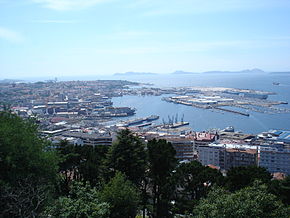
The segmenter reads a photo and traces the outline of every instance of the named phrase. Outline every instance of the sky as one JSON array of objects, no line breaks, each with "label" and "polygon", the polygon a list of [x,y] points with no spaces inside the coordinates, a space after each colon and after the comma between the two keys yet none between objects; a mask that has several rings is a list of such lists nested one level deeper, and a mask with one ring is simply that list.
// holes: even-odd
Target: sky
[{"label": "sky", "polygon": [[265,71],[290,71],[290,0],[0,0],[0,79],[49,76],[53,77],[91,75],[108,75],[130,71],[139,72],[170,73],[179,70],[194,72],[199,72],[215,70],[237,70],[259,68]]}]

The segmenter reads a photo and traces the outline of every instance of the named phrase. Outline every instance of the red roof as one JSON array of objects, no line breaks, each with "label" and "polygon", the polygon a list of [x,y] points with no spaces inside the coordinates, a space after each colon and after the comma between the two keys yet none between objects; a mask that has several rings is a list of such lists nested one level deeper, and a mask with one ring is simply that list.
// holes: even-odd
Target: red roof
[{"label": "red roof", "polygon": [[211,133],[203,132],[196,132],[194,136],[194,140],[199,141],[213,141],[216,135]]},{"label": "red roof", "polygon": [[52,123],[57,123],[63,121],[67,121],[68,119],[69,118],[61,117],[53,117],[51,120]]},{"label": "red roof", "polygon": [[220,167],[210,164],[206,165],[210,168],[218,170],[220,169]]}]

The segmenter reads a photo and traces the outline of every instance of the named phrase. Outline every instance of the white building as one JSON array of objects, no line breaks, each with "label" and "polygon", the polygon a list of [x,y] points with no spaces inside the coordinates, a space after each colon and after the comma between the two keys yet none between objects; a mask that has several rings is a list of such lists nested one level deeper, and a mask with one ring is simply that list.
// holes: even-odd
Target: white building
[{"label": "white building", "polygon": [[257,157],[258,151],[256,146],[245,145],[233,144],[215,144],[213,143],[208,145],[200,145],[197,147],[198,155],[198,160],[204,165],[213,165],[221,168],[227,170],[231,168],[231,167],[244,166],[257,165]]},{"label": "white building", "polygon": [[279,172],[284,173],[288,175],[290,175],[290,146],[287,146],[283,144],[274,144],[276,145],[261,146],[260,149],[259,166],[264,167],[270,172],[273,173]]},{"label": "white building", "polygon": [[220,166],[220,152],[224,150],[225,148],[222,146],[218,146],[215,144],[211,144],[207,145],[202,145],[197,147],[198,155],[198,160],[204,165],[209,165]]}]

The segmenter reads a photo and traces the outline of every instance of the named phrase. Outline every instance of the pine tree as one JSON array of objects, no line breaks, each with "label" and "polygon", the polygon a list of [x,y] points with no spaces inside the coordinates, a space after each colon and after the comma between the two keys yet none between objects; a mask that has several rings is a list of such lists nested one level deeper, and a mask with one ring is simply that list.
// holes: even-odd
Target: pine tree
[{"label": "pine tree", "polygon": [[111,172],[111,176],[115,174],[116,171],[119,171],[125,174],[127,178],[135,184],[140,186],[141,181],[144,179],[146,163],[146,156],[145,147],[141,140],[136,136],[129,130],[125,129],[118,132],[117,139],[110,148],[108,154],[106,164]]},{"label": "pine tree", "polygon": [[148,149],[149,173],[149,179],[152,190],[153,210],[153,217],[160,218],[166,217],[170,217],[172,215],[169,213],[170,207],[170,202],[173,196],[174,187],[172,175],[174,174],[174,170],[176,166],[177,162],[175,157],[176,151],[170,143],[165,140],[159,140],[153,139],[147,143]]}]

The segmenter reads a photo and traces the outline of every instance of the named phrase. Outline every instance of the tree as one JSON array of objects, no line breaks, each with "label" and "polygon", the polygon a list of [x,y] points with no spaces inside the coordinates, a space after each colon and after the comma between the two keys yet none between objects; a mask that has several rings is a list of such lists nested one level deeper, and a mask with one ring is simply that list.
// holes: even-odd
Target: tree
[{"label": "tree", "polygon": [[121,218],[119,217],[128,218],[133,218],[136,216],[138,207],[140,200],[140,195],[138,191],[135,187],[133,183],[128,180],[126,180],[125,175],[120,172],[117,172],[115,176],[111,180],[108,184],[106,184],[101,192],[101,197],[102,201],[107,202],[110,204],[110,216],[108,217],[115,218]]},{"label": "tree", "polygon": [[146,163],[146,159],[145,146],[137,136],[135,136],[130,130],[126,129],[118,132],[117,139],[109,149],[108,155],[106,163],[108,168],[112,171],[113,176],[115,172],[119,171],[125,174],[127,178],[135,184],[140,186],[141,181],[144,179]]},{"label": "tree", "polygon": [[37,125],[31,120],[24,120],[17,116],[8,112],[0,112],[0,203],[0,216],[11,216],[34,217],[39,213],[47,201],[49,194],[53,191],[52,186],[57,180],[58,176],[58,157],[55,151],[51,149],[51,145],[45,140],[38,137]]},{"label": "tree", "polygon": [[290,176],[287,176],[285,179],[281,180],[272,180],[269,185],[269,191],[273,194],[275,194],[278,198],[282,200],[282,202],[286,205],[290,205]]},{"label": "tree", "polygon": [[264,183],[269,183],[272,178],[271,174],[264,168],[255,166],[242,166],[240,167],[235,167],[230,169],[227,174],[226,181],[226,188],[227,188],[231,191],[239,190],[240,189],[250,185],[256,180],[260,180]]},{"label": "tree", "polygon": [[94,186],[99,185],[103,182],[104,178],[103,177],[103,165],[106,158],[106,155],[108,151],[109,147],[106,145],[100,145],[96,146],[84,145],[81,149],[81,163],[80,163],[78,171],[82,180],[91,182],[89,183]]},{"label": "tree", "polygon": [[175,206],[176,212],[183,214],[188,213],[186,212],[191,212],[193,206],[200,198],[204,197],[210,189],[214,184],[222,185],[223,181],[223,176],[218,170],[207,167],[196,161],[192,161],[192,162],[180,164],[177,168],[174,177],[176,187],[175,194]]},{"label": "tree", "polygon": [[110,212],[110,205],[105,202],[101,202],[99,199],[99,194],[96,188],[91,188],[88,183],[84,184],[80,182],[74,181],[71,186],[71,189],[68,197],[60,197],[50,206],[46,209],[43,215],[45,216],[62,217],[68,217],[83,218],[90,217],[103,218],[107,218]]},{"label": "tree", "polygon": [[47,181],[52,181],[56,179],[58,167],[58,157],[55,151],[50,148],[50,144],[45,140],[38,137],[37,125],[29,120],[24,120],[13,114],[6,112],[0,112],[0,180],[4,183],[12,185],[15,184],[17,185],[19,180],[29,177],[36,179],[43,179]]},{"label": "tree", "polygon": [[103,145],[95,146],[87,145],[81,146],[70,144],[66,141],[61,141],[59,145],[57,146],[57,150],[61,157],[60,167],[60,171],[63,175],[63,179],[61,183],[62,193],[68,193],[70,184],[72,180],[84,181],[88,181],[91,185],[96,186],[100,185],[103,179],[102,176],[103,176],[102,167],[104,161],[108,150],[108,146]]},{"label": "tree", "polygon": [[148,149],[149,173],[149,181],[151,185],[152,190],[153,210],[153,217],[159,217],[157,218],[165,217],[169,217],[171,216],[169,212],[170,208],[170,202],[173,196],[174,186],[172,178],[177,162],[175,156],[176,152],[171,143],[164,140],[158,140],[154,139],[149,141],[147,145]]},{"label": "tree", "polygon": [[[0,193],[0,217],[36,217],[42,209],[47,201],[50,200],[51,195],[50,194],[52,187],[48,185],[34,184],[36,183],[32,181],[31,182],[31,178],[27,178],[19,181],[18,180],[18,184],[12,187],[7,185],[2,185]],[[43,184],[46,182],[42,180]]]},{"label": "tree", "polygon": [[68,195],[70,190],[70,185],[73,179],[74,180],[80,180],[78,172],[78,168],[80,164],[81,160],[80,153],[78,148],[79,147],[72,144],[69,144],[68,141],[64,140],[57,145],[56,149],[58,152],[61,160],[59,163],[59,170],[62,176],[60,182],[60,194]]},{"label": "tree", "polygon": [[256,183],[251,187],[247,187],[233,193],[230,193],[221,188],[217,188],[210,192],[206,199],[201,200],[197,207],[193,211],[194,215],[193,217],[203,218],[210,217],[245,218],[255,218],[259,217],[264,218],[269,218],[273,217],[286,218],[290,216],[289,210],[279,201],[275,195],[268,193],[266,185]]}]

